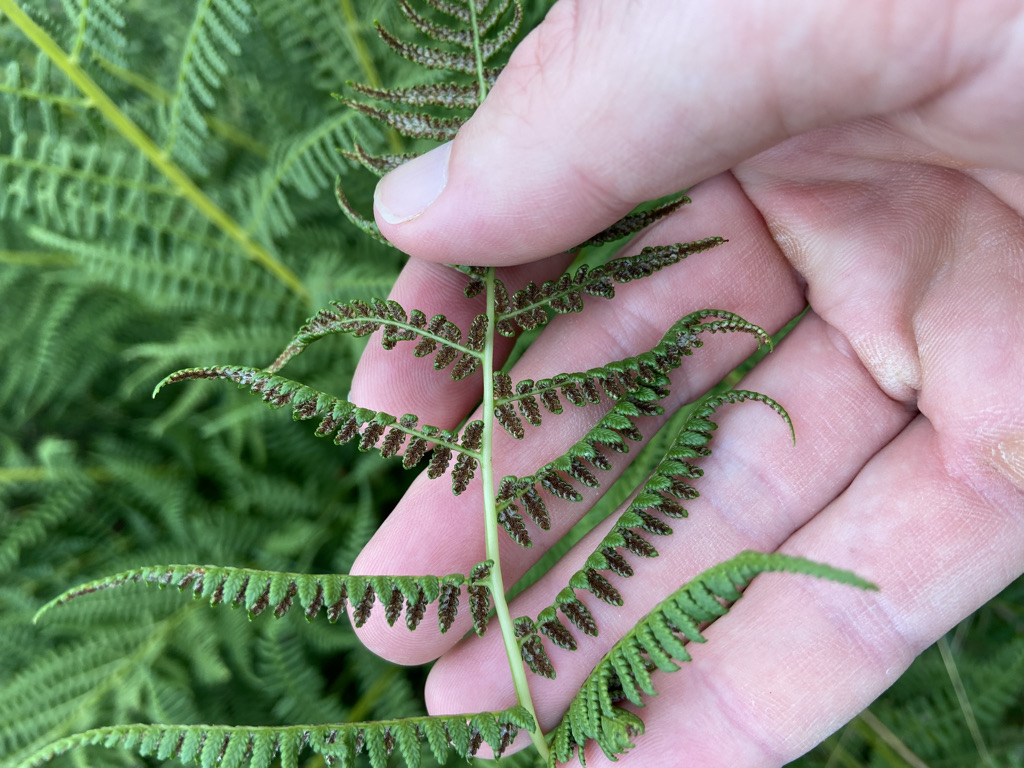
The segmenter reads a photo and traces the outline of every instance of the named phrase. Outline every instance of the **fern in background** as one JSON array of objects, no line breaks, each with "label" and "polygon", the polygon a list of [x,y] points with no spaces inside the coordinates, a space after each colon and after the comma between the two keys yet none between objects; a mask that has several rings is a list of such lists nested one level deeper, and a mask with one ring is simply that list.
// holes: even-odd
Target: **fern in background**
[{"label": "fern in background", "polygon": [[[345,622],[303,621],[299,613],[339,618],[343,592],[355,618],[376,609],[398,624],[452,620],[457,593],[482,632],[494,600],[487,562],[468,574],[389,580],[343,576],[407,481],[395,465],[418,459],[456,476],[456,488],[480,480],[480,450],[466,430],[448,436],[407,419],[361,410],[328,393],[345,391],[365,334],[381,329],[391,346],[406,339],[458,376],[480,375],[473,329],[458,330],[366,297],[385,295],[401,264],[400,254],[362,233],[378,234],[364,215],[374,176],[454,133],[489,87],[518,30],[536,24],[547,4],[429,2],[381,7],[382,25],[353,1],[201,0],[183,5],[117,0],[64,0],[60,3],[0,1],[0,355],[0,765],[81,760],[112,767],[138,764],[127,746],[156,761],[173,758],[206,766],[363,760],[379,766],[395,751],[411,766],[477,752],[483,740],[499,750],[534,719],[522,708],[444,720],[423,718],[420,671],[395,669],[363,649]],[[1024,765],[1020,588],[1018,582],[925,656],[873,707],[797,765]],[[721,311],[684,318],[655,349],[619,366],[524,383],[494,376],[495,419],[514,436],[547,427],[566,406],[611,401],[611,411],[573,451],[525,477],[498,482],[494,516],[523,545],[544,534],[544,498],[571,498],[600,480],[603,456],[626,444],[652,414],[670,373],[711,332],[760,330]],[[700,471],[687,461],[707,453],[715,407],[750,396],[786,413],[762,394],[720,392],[670,421],[625,482],[642,491],[571,584],[540,615],[515,621],[516,651],[538,675],[556,668],[559,653],[590,635],[587,600],[616,601],[613,582],[644,566],[625,559],[655,555],[656,537],[672,532],[661,517],[680,518]],[[735,587],[753,574],[750,557],[695,581],[640,626],[601,663],[551,745],[561,760],[590,737],[617,753],[641,730],[612,700],[639,698],[651,663],[667,670],[686,657],[673,632],[697,641],[707,594],[736,598]],[[542,286],[502,287],[483,271],[466,268],[470,294],[493,286],[496,332],[513,336],[613,292],[615,283],[640,278],[717,243],[709,241],[608,262],[594,246],[625,236],[688,201],[684,197],[628,218],[583,249],[589,267]],[[230,378],[336,439],[320,441],[244,397],[210,386],[173,387],[155,403],[147,397],[154,381],[183,366],[201,366],[179,376]],[[207,599],[185,602],[171,590],[107,587],[127,580],[173,584]],[[281,615],[248,623],[245,612],[209,608],[210,601]],[[356,448],[393,453],[406,440],[403,462],[382,462]],[[57,594],[69,600],[33,626],[32,617]],[[198,566],[146,569],[156,563],[218,563],[232,568]],[[267,368],[222,367],[225,360],[247,361]],[[328,353],[313,341],[337,335]]]}]

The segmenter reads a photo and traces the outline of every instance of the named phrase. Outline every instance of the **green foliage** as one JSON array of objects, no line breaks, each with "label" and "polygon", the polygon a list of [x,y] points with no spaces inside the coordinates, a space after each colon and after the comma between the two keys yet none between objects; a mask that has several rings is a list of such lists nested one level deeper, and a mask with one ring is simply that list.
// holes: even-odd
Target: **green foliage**
[{"label": "green foliage", "polygon": [[[438,602],[438,625],[442,634],[450,628],[454,620],[463,584],[468,583],[473,597],[489,602],[488,587],[483,581],[493,563],[486,561],[477,566],[469,577],[459,574],[444,576],[369,576],[365,577],[337,574],[319,575],[262,571],[253,569],[191,565],[180,565],[135,569],[81,585],[58,596],[42,607],[36,615],[36,620],[50,609],[80,597],[135,582],[177,587],[180,591],[191,590],[196,598],[208,600],[210,604],[245,608],[251,620],[268,609],[279,619],[297,604],[310,622],[323,610],[331,624],[339,620],[351,600],[353,624],[359,628],[369,619],[375,600],[383,604],[388,625],[393,626],[405,608],[407,627],[412,631],[418,626],[428,605]],[[477,631],[482,635],[487,627],[482,622]]]},{"label": "green foliage", "polygon": [[393,752],[399,753],[409,768],[421,766],[421,742],[426,742],[437,763],[445,763],[451,751],[464,758],[474,757],[485,742],[498,756],[510,745],[520,728],[535,728],[532,716],[520,706],[506,710],[462,716],[427,717],[332,725],[301,725],[289,727],[256,727],[140,725],[116,726],[95,729],[71,736],[49,745],[26,760],[25,768],[37,768],[57,755],[89,745],[118,746],[161,760],[176,759],[182,763],[207,768],[268,768],[279,761],[284,768],[297,766],[300,754],[307,749],[333,763],[351,767],[357,755],[365,750],[372,768],[384,768]]},{"label": "green foliage", "polygon": [[868,589],[876,588],[850,572],[786,555],[745,552],[702,573],[660,603],[621,638],[595,667],[571,703],[567,715],[551,735],[555,760],[566,762],[575,754],[583,763],[583,747],[588,739],[594,739],[607,756],[613,759],[633,746],[631,739],[643,733],[643,722],[638,716],[615,705],[616,700],[625,699],[638,706],[643,706],[642,695],[656,695],[650,674],[655,668],[669,673],[680,669],[674,660],[685,662],[692,660],[685,646],[686,642],[706,642],[699,627],[727,614],[729,605],[742,597],[742,590],[757,574],[769,571],[806,574]]},{"label": "green foliage", "polygon": [[[341,222],[336,201],[364,234],[380,235],[362,214],[375,177],[457,131],[492,85],[515,38],[541,18],[548,4],[512,0],[399,0],[378,24],[351,0],[197,0],[183,5],[120,0],[0,1],[0,356],[0,765],[124,766],[173,760],[205,767],[385,763],[396,750],[409,767],[474,756],[485,742],[499,755],[519,730],[536,731],[528,697],[507,711],[428,718],[419,700],[420,672],[394,669],[362,648],[341,613],[360,626],[374,610],[415,630],[433,605],[442,632],[467,608],[479,633],[491,626],[536,675],[555,676],[549,645],[569,650],[598,629],[585,594],[614,605],[623,601],[612,581],[642,573],[642,559],[658,555],[651,537],[668,535],[697,491],[718,405],[750,399],[765,403],[792,425],[782,406],[758,392],[716,391],[671,423],[647,469],[623,475],[635,495],[599,546],[538,616],[509,620],[501,575],[489,559],[465,575],[352,576],[352,560],[405,488],[400,470],[426,463],[428,477],[450,475],[455,494],[478,482],[484,489],[486,524],[527,547],[550,526],[549,500],[580,500],[617,454],[646,439],[676,372],[712,333],[741,331],[770,346],[763,330],[726,310],[699,310],[682,318],[647,352],[592,369],[519,382],[492,364],[490,341],[541,329],[555,314],[581,311],[594,299],[613,299],[618,284],[645,278],[725,242],[716,236],[608,259],[595,247],[631,235],[690,201],[684,196],[637,211],[580,246],[575,268],[541,285],[505,286],[492,271],[465,265],[467,297],[484,294],[487,308],[467,328],[375,296],[387,293],[401,256]],[[864,584],[824,565],[749,553],[695,578],[637,625],[597,667],[551,740],[559,761],[592,738],[609,754],[620,753],[643,726],[613,701],[652,693],[648,672],[687,659],[684,642],[702,640],[696,624],[722,614],[757,571],[781,569]],[[361,407],[328,391],[345,392],[364,337],[375,333],[387,348],[406,348],[457,380],[481,374],[485,387],[484,417],[449,431]],[[980,629],[963,642],[962,672],[980,734],[997,760],[1020,765],[1021,597],[1016,593],[980,613],[1004,648],[996,657]],[[874,710],[932,765],[967,765],[978,746],[964,725],[963,698],[935,688],[936,660],[927,654]],[[491,478],[491,438],[498,427],[521,440],[565,411],[564,403],[594,409],[593,428],[569,450],[522,477]],[[198,378],[228,379],[301,420],[317,419],[318,441],[258,405],[211,386],[176,387],[153,403],[147,392],[162,377],[165,383]],[[842,748],[862,765],[885,765],[886,750],[862,728]],[[127,587],[137,582],[188,591],[202,601],[184,601],[172,591]],[[379,463],[370,449],[401,460]],[[277,621],[246,621],[269,611]]]}]

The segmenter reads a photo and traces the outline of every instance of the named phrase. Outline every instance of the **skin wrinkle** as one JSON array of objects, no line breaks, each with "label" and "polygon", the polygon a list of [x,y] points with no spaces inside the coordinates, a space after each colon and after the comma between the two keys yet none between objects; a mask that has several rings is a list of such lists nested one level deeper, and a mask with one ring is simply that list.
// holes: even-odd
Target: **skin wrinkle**
[{"label": "skin wrinkle", "polygon": [[[906,255],[926,260],[939,266],[935,280],[941,278],[943,261],[940,256],[955,251],[963,237],[956,215],[940,217],[948,224],[939,230],[924,227],[923,217],[929,214],[913,190],[925,190],[930,201],[944,211],[966,199],[976,191],[963,183],[963,177],[950,171],[939,172],[939,176],[954,181],[955,193],[942,195],[931,191],[934,172],[910,165],[905,172],[900,172],[901,181],[910,180],[912,202],[897,201],[896,214],[901,204],[906,205],[920,223],[918,227],[901,237],[902,241],[896,249],[900,256],[889,262],[889,270],[908,270],[916,266],[914,258],[907,260]],[[887,348],[881,343],[878,329],[846,324],[844,330],[884,390],[895,399],[912,401],[921,387],[915,339],[915,334],[908,329],[901,344],[899,332],[895,332]],[[779,233],[780,225],[771,217],[766,217],[776,239],[801,271],[811,270],[809,276],[814,277],[813,265],[816,260],[810,251],[795,253],[789,245],[792,241],[802,242],[797,234],[791,231]],[[915,308],[931,288],[921,284],[916,291],[916,299],[908,295],[900,305],[909,308],[913,317]],[[821,311],[827,307],[820,298],[812,300]],[[921,178],[920,183],[913,183],[915,174]],[[898,326],[902,324],[898,318],[890,324]],[[921,238],[925,243],[917,243],[914,238]],[[843,300],[849,305],[849,297],[843,296]],[[908,284],[902,278],[898,283]]]},{"label": "skin wrinkle", "polygon": [[[947,57],[955,60],[945,68],[949,73],[943,81],[944,90],[933,100],[925,100],[914,110],[918,115],[919,136],[962,154],[967,147],[984,148],[995,137],[1000,137],[1012,132],[1024,99],[1019,94],[1005,91],[972,93],[991,84],[981,77],[1003,68],[1000,63],[1005,61],[1011,71],[1018,68],[1019,53],[1013,50],[1014,44],[1021,45],[1013,36],[1024,38],[1024,16],[1018,3],[1003,3],[1008,11],[999,22],[990,25],[983,45],[968,46],[966,51],[955,50],[952,46],[945,48]],[[969,28],[976,11],[972,3],[954,4],[949,15],[957,17],[950,24]],[[980,124],[971,118],[975,112],[972,102],[984,106],[989,119]],[[1000,125],[994,117],[993,105],[1005,105],[1006,127]],[[988,164],[989,158],[976,154],[973,159],[980,164]],[[1009,157],[1004,152],[998,159],[1004,164]],[[924,127],[934,121],[935,125],[932,129]],[[947,29],[947,34],[953,38],[951,29]]]}]

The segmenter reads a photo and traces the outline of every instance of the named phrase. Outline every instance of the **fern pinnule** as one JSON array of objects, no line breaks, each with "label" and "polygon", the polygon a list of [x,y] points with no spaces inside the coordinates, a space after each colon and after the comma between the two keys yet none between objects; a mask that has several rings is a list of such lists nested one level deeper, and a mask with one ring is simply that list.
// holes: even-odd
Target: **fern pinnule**
[{"label": "fern pinnule", "polygon": [[81,59],[89,58],[83,54],[86,50],[94,57],[103,59],[117,66],[123,67],[127,66],[126,51],[128,43],[124,33],[126,21],[119,8],[125,4],[125,0],[61,0],[71,23],[71,28],[75,30],[75,38],[68,47],[72,56]]},{"label": "fern pinnule", "polygon": [[216,94],[229,70],[229,61],[241,54],[240,39],[251,31],[251,21],[255,12],[247,0],[206,0],[197,5],[196,14],[182,53],[173,97],[167,107],[163,123],[163,150],[177,159],[193,172],[202,175],[208,172],[208,160],[205,146],[209,131],[204,114],[204,110],[212,110],[216,105]]},{"label": "fern pinnule", "polygon": [[348,143],[350,126],[355,114],[350,110],[334,110],[311,127],[305,127],[276,140],[270,147],[267,167],[261,172],[252,176],[246,189],[246,206],[245,227],[251,231],[262,234],[265,240],[285,236],[298,227],[294,205],[287,192],[292,189],[307,200],[317,199],[325,189],[330,189],[336,178],[346,170],[346,165],[337,153],[337,147]]},{"label": "fern pinnule", "polygon": [[[537,399],[550,414],[563,413],[559,393],[575,406],[600,403],[602,394],[623,405],[612,410],[594,429],[617,429],[632,432],[632,426],[627,417],[660,415],[662,409],[651,401],[660,398],[657,388],[668,382],[663,376],[680,366],[683,358],[702,346],[701,333],[737,332],[749,333],[761,344],[771,345],[771,339],[764,330],[733,313],[709,309],[691,313],[678,321],[667,330],[660,342],[647,352],[582,372],[560,374],[548,379],[519,381],[513,389],[508,373],[498,372],[493,375],[495,390],[495,415],[502,427],[513,437],[520,438],[525,435],[523,420],[535,427],[542,425],[542,413]],[[512,404],[518,404],[522,420],[514,411]]]},{"label": "fern pinnule", "polygon": [[94,706],[119,682],[123,682],[126,669],[137,665],[139,659],[132,657],[138,648],[151,641],[156,629],[151,622],[136,617],[134,621],[117,625],[117,631],[101,633],[84,633],[81,643],[56,649],[36,651],[29,665],[5,681],[5,696],[0,699],[0,752],[4,755],[5,763],[34,751],[63,731],[68,721],[80,718],[83,705],[91,702]]},{"label": "fern pinnule", "polygon": [[[574,502],[582,501],[583,496],[573,484],[572,479],[589,488],[597,488],[600,484],[595,475],[583,464],[584,460],[598,470],[610,470],[612,466],[604,452],[627,453],[628,449],[625,439],[640,441],[642,436],[628,416],[639,416],[642,412],[636,407],[637,397],[619,399],[607,414],[579,441],[560,457],[544,465],[531,475],[520,477],[509,476],[503,479],[496,498],[499,521],[510,514],[518,514],[517,502],[522,502],[526,511],[539,528],[546,531],[550,526],[550,516],[540,491],[558,499]],[[654,389],[637,387],[636,394],[642,397],[646,392],[652,397],[656,396]],[[530,546],[529,535],[512,535],[523,546]],[[511,536],[514,532],[502,523]],[[649,411],[647,415],[654,415],[655,411]]]},{"label": "fern pinnule", "polygon": [[[473,19],[467,12],[457,15],[466,27],[455,27],[435,23],[418,13],[407,0],[399,0],[399,7],[412,24],[427,37],[442,43],[450,43],[469,51],[473,50],[476,37],[487,35],[497,24],[511,4],[511,0],[500,0],[487,18],[477,18],[476,27],[472,26]],[[522,10],[517,2],[514,17],[509,26],[514,26],[517,32],[521,20]],[[492,41],[500,47],[500,37]],[[485,9],[485,5],[477,9],[477,14]],[[509,33],[504,29],[503,37]]]},{"label": "fern pinnule", "polygon": [[461,434],[455,430],[445,430],[430,425],[418,426],[418,418],[410,413],[400,417],[362,407],[262,369],[238,366],[214,366],[180,370],[166,377],[155,386],[154,397],[165,385],[187,380],[208,379],[227,379],[259,396],[273,408],[291,406],[295,420],[321,419],[316,431],[318,437],[333,437],[333,443],[340,445],[359,438],[358,447],[360,451],[379,450],[385,458],[396,455],[408,436],[408,448],[403,457],[403,466],[410,469],[425,457],[428,443],[433,445],[433,453],[426,471],[428,478],[436,479],[445,473],[453,456],[457,456],[455,469],[452,473],[452,491],[459,495],[468,487],[481,456],[479,449],[483,426],[481,421],[471,421],[463,426]]},{"label": "fern pinnule", "polygon": [[372,155],[358,142],[353,145],[353,150],[342,152],[343,156],[355,161],[380,178],[417,155],[411,154],[398,154]]},{"label": "fern pinnule", "polygon": [[464,758],[473,758],[485,741],[498,756],[510,745],[520,729],[535,728],[534,718],[524,708],[517,706],[506,710],[473,714],[322,725],[307,724],[283,727],[135,724],[98,728],[63,738],[44,747],[21,762],[16,768],[36,768],[60,754],[89,745],[126,749],[161,761],[175,759],[186,765],[226,768],[266,768],[278,762],[286,766],[297,766],[300,753],[310,751],[332,764],[351,767],[359,753],[366,752],[372,768],[385,768],[391,755],[397,750],[409,768],[418,768],[421,758],[421,743],[425,741],[438,762],[444,763],[452,751]]},{"label": "fern pinnule", "polygon": [[635,212],[627,215],[596,235],[570,250],[574,252],[586,247],[600,245],[622,239],[637,233],[678,210],[683,206],[692,203],[690,198],[684,195],[677,198],[651,208]]},{"label": "fern pinnule", "polygon": [[385,349],[393,349],[399,341],[418,341],[414,353],[418,357],[435,354],[435,369],[440,370],[447,367],[461,355],[461,359],[452,372],[452,379],[459,380],[471,374],[477,367],[483,345],[483,335],[487,320],[486,315],[479,315],[473,320],[463,344],[462,331],[441,313],[428,318],[422,311],[415,309],[408,313],[396,301],[371,298],[370,302],[355,300],[347,303],[335,302],[331,308],[321,310],[303,326],[290,344],[268,368],[269,372],[276,372],[313,342],[335,333],[349,333],[357,337],[366,336],[383,327],[381,343]]},{"label": "fern pinnule", "polygon": [[[473,109],[479,105],[479,91],[476,83],[428,83],[402,88],[379,88],[352,82],[347,85],[361,95],[375,100],[418,107],[433,106],[449,109]],[[489,85],[493,84],[494,77]]]},{"label": "fern pinnule", "polygon": [[366,218],[355,209],[348,200],[344,193],[339,179],[335,185],[335,198],[341,211],[349,221],[365,234],[378,242],[390,247],[394,247],[381,233],[375,222]]},{"label": "fern pinnule", "polygon": [[440,142],[448,141],[454,138],[458,130],[465,123],[465,118],[456,116],[440,117],[429,114],[390,110],[363,103],[341,98],[343,104],[376,120],[406,137],[416,139],[427,139]]},{"label": "fern pinnule", "polygon": [[499,280],[496,286],[497,329],[503,336],[515,336],[519,330],[531,330],[548,323],[547,309],[559,314],[578,312],[583,310],[583,295],[590,295],[611,300],[615,295],[615,285],[649,276],[692,255],[705,251],[727,242],[722,237],[710,237],[695,241],[665,246],[648,246],[635,255],[613,259],[597,267],[582,266],[572,273],[568,272],[539,286],[532,282],[511,295]]},{"label": "fern pinnule", "polygon": [[726,615],[733,603],[742,596],[742,589],[757,575],[764,572],[780,572],[804,574],[864,589],[877,589],[874,585],[847,571],[797,557],[777,553],[765,554],[746,551],[705,571],[666,598],[619,640],[595,667],[571,703],[568,712],[553,733],[551,764],[568,761],[575,754],[583,762],[583,746],[592,738],[612,761],[632,746],[631,738],[643,732],[643,721],[615,704],[618,697],[625,698],[635,705],[643,706],[643,696],[656,695],[651,674],[655,668],[668,673],[680,669],[677,663],[692,660],[685,646],[686,641],[705,642],[700,626]]},{"label": "fern pinnule", "polygon": [[475,75],[477,71],[477,60],[473,54],[463,54],[444,49],[420,45],[406,41],[400,39],[378,23],[376,27],[379,36],[390,48],[404,58],[426,69],[443,70],[469,75]]}]

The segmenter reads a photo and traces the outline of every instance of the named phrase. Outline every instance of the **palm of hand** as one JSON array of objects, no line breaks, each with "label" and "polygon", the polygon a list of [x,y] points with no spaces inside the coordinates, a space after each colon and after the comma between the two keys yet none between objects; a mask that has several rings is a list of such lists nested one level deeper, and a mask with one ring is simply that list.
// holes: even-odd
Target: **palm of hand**
[{"label": "palm of hand", "polygon": [[[784,550],[856,570],[881,585],[881,594],[853,596],[838,587],[762,578],[735,611],[708,631],[713,642],[693,651],[696,663],[656,682],[661,696],[643,713],[649,731],[629,757],[644,765],[670,764],[683,752],[697,765],[776,765],[801,754],[872,700],[935,638],[1015,576],[1024,560],[1021,495],[1024,484],[1024,415],[1020,385],[1024,362],[1024,205],[1019,179],[1003,174],[963,171],[879,121],[807,133],[695,188],[695,204],[644,234],[644,242],[686,240],[721,231],[732,241],[724,252],[702,255],[666,272],[654,285],[623,286],[617,302],[593,306],[581,316],[560,316],[518,363],[513,378],[542,377],[546,360],[557,360],[561,370],[580,370],[646,348],[679,316],[704,305],[732,309],[774,331],[809,303],[812,311],[743,385],[778,398],[792,413],[799,440],[791,449],[770,414],[726,412],[690,518],[659,546],[660,558],[639,564],[644,576],[619,583],[625,607],[593,606],[601,633],[572,654],[556,652],[557,681],[540,681],[536,701],[544,730],[556,725],[570,698],[600,655],[666,593],[706,567],[742,549]],[[417,483],[360,557],[359,572],[466,572],[481,558],[458,532],[477,524],[479,501],[470,493],[454,500],[440,484]],[[503,652],[495,635],[455,644],[455,634],[396,635],[370,622],[363,636],[371,647],[396,660],[415,663],[440,656],[427,686],[428,706],[437,713],[501,708],[514,702],[514,694],[503,674],[481,678],[477,669],[504,669]],[[396,392],[370,395],[379,353],[369,351],[355,383],[376,408],[413,396],[433,424],[457,421],[477,394],[464,388],[458,401],[439,402],[432,387],[445,387],[407,363]],[[716,339],[678,373],[675,403],[691,399],[749,352],[749,341]],[[540,430],[521,444],[505,444],[498,475],[530,470],[559,444],[573,442],[592,415],[581,413],[560,416],[559,430]],[[604,534],[602,526],[512,606],[513,615],[537,615]],[[439,266],[414,261],[395,289],[395,296],[415,307],[459,290]],[[588,506],[563,504],[552,533],[531,550],[505,547],[502,564],[513,577],[521,574]],[[559,257],[520,268],[519,280],[558,273],[566,259]]]}]

